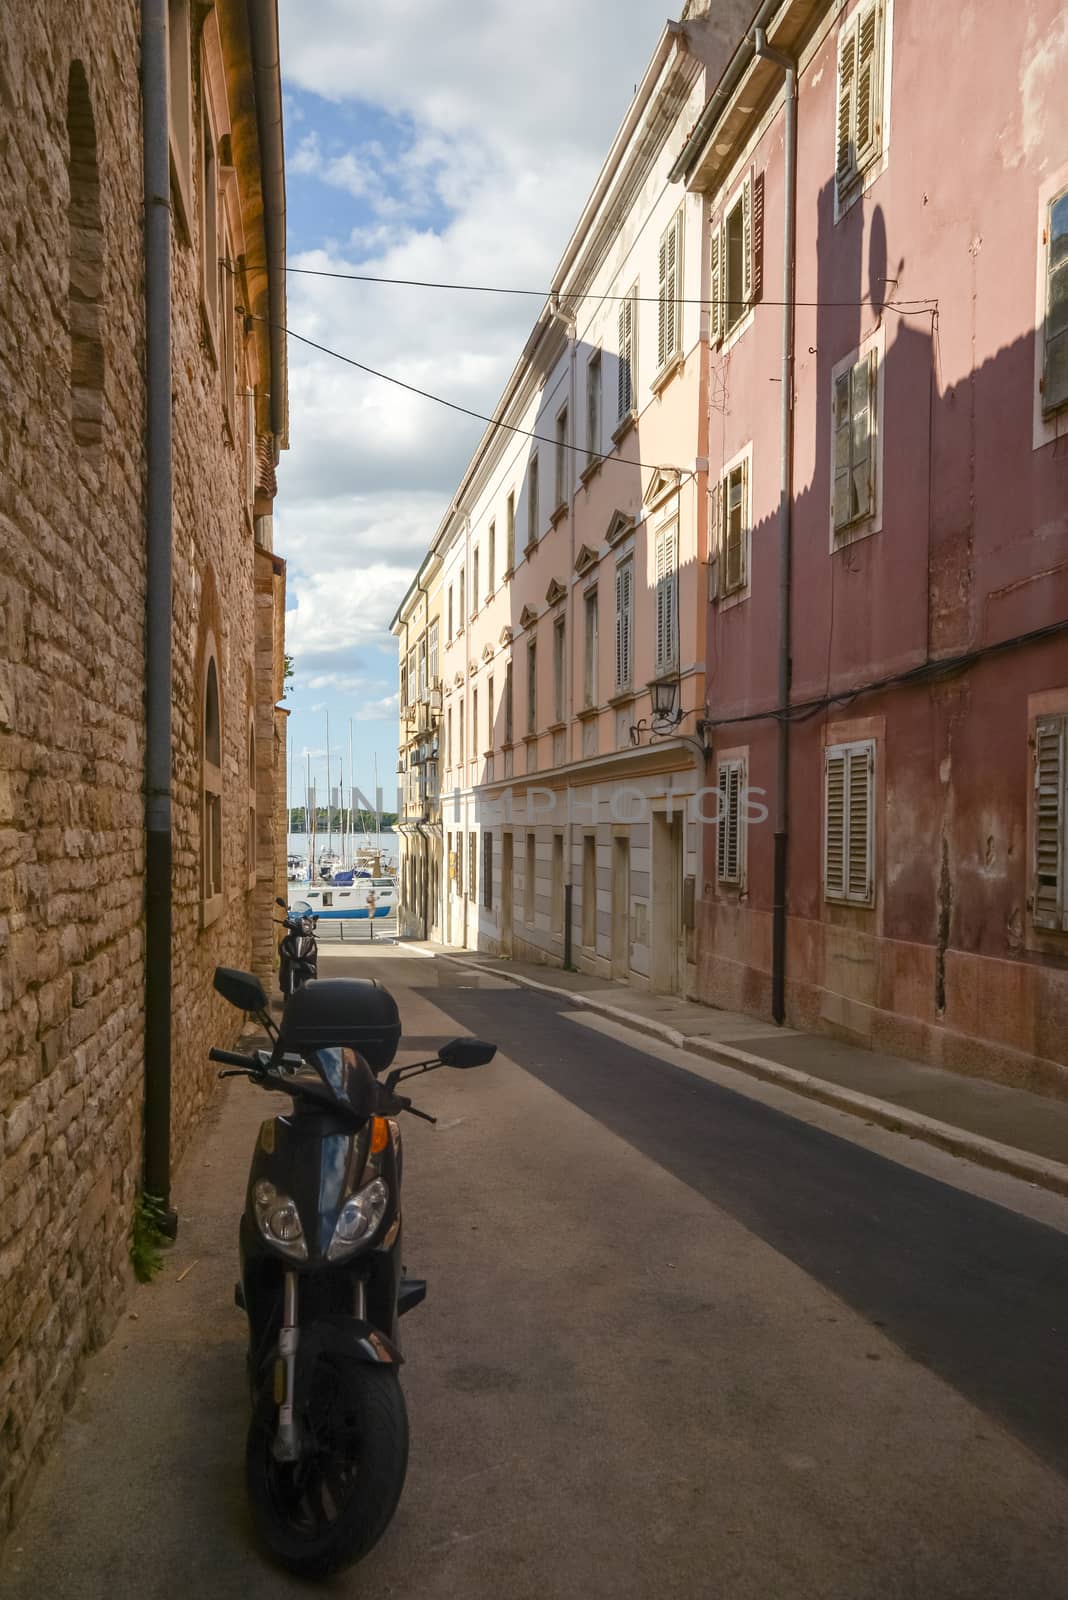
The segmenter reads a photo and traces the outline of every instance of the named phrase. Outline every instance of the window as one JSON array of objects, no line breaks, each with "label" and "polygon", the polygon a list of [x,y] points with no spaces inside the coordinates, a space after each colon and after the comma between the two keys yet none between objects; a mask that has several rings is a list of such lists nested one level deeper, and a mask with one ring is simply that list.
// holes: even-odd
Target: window
[{"label": "window", "polygon": [[532,832],[527,832],[525,843],[524,919],[527,925],[533,925],[535,921],[536,901],[536,835]]},{"label": "window", "polygon": [[536,451],[531,454],[528,470],[528,521],[527,540],[528,548],[536,543],[539,537],[540,529],[539,488],[539,468],[538,455]]},{"label": "window", "polygon": [[468,899],[473,902],[477,900],[477,853],[478,837],[476,831],[471,831],[468,836],[468,882],[467,887]]},{"label": "window", "polygon": [[218,916],[222,908],[223,875],[222,814],[222,735],[220,691],[214,643],[210,636],[205,651],[204,684],[202,706],[201,777],[201,842],[202,924],[206,925]]},{"label": "window", "polygon": [[564,922],[564,868],[563,833],[555,832],[552,838],[552,871],[551,886],[552,932],[558,935],[563,932]]},{"label": "window", "polygon": [[418,698],[418,686],[416,652],[414,647],[408,652],[407,666],[409,704],[414,704]]},{"label": "window", "polygon": [[630,686],[632,671],[632,640],[633,572],[632,564],[629,560],[616,568],[616,630],[615,675],[617,692]]},{"label": "window", "polygon": [[466,615],[465,608],[465,570],[461,569],[459,576],[459,620],[458,631],[462,632]]},{"label": "window", "polygon": [[513,703],[513,687],[512,664],[509,659],[505,669],[505,709],[504,742],[509,745],[513,742],[514,728]]},{"label": "window", "polygon": [[1035,927],[1061,931],[1068,930],[1068,769],[1068,715],[1042,717],[1036,722],[1034,738],[1034,884],[1032,894],[1032,919]]},{"label": "window", "polygon": [[883,42],[885,11],[883,3],[870,3],[858,10],[851,24],[843,30],[839,38],[836,140],[836,184],[839,201],[857,186],[866,170],[881,153],[883,146],[881,117]]},{"label": "window", "polygon": [[676,665],[678,658],[678,526],[676,521],[657,533],[655,561],[656,671],[662,672]]},{"label": "window", "polygon": [[515,560],[515,494],[512,490],[508,495],[506,509],[506,574],[510,574],[514,568]]},{"label": "window", "polygon": [[447,639],[451,642],[454,632],[453,609],[453,586],[449,585],[447,593]]},{"label": "window", "polygon": [[478,753],[478,691],[475,687],[472,692],[471,737],[471,757],[477,761]]},{"label": "window", "polygon": [[493,840],[493,833],[487,829],[483,835],[483,852],[482,875],[483,895],[482,902],[484,909],[492,910]]},{"label": "window", "polygon": [[406,661],[402,661],[400,665],[400,705],[402,710],[406,708],[408,704],[408,683],[407,666]]},{"label": "window", "polygon": [[492,751],[494,744],[494,683],[491,675],[487,681],[486,697],[487,701],[487,738],[486,747],[487,751]]},{"label": "window", "polygon": [[561,616],[555,620],[553,631],[553,673],[554,699],[553,703],[554,721],[558,723],[564,720],[565,712],[566,657],[565,646],[565,619]]},{"label": "window", "polygon": [[192,239],[192,158],[193,136],[192,66],[189,0],[168,0],[168,86],[169,134],[171,173],[179,204],[178,211],[188,239]]},{"label": "window", "polygon": [[586,397],[587,401],[586,454],[587,466],[593,465],[601,457],[601,422],[602,370],[601,351],[596,351],[587,363],[587,372]]},{"label": "window", "polygon": [[528,663],[527,672],[527,731],[529,735],[535,733],[537,728],[537,654],[536,639],[532,638],[528,644],[527,659]]},{"label": "window", "polygon": [[439,651],[439,623],[437,619],[429,624],[428,635],[428,661],[429,683],[431,689],[437,685],[440,674]]},{"label": "window", "polygon": [[711,280],[712,284],[711,333],[713,345],[729,336],[745,317],[762,292],[763,250],[764,174],[747,175],[719,226],[711,232]]},{"label": "window", "polygon": [[743,812],[743,798],[745,786],[745,758],[731,758],[719,761],[717,775],[718,793],[717,878],[724,885],[741,887],[744,880],[745,836]]},{"label": "window", "polygon": [[638,287],[636,283],[620,306],[618,321],[618,338],[619,360],[617,379],[617,418],[620,423],[635,409],[637,384],[637,323]]},{"label": "window", "polygon": [[218,178],[215,135],[208,107],[208,97],[205,93],[202,117],[201,222],[201,298],[213,345],[218,358],[217,336],[219,267],[218,184]]},{"label": "window", "polygon": [[249,887],[254,887],[256,880],[257,858],[257,800],[256,777],[256,744],[254,723],[250,713],[250,721],[248,733],[248,826],[247,849]]},{"label": "window", "polygon": [[456,837],[456,847],[454,859],[454,876],[456,897],[462,898],[464,893],[463,882],[463,833],[457,832]]},{"label": "window", "polygon": [[419,641],[417,650],[418,660],[418,697],[420,702],[425,702],[427,695],[428,685],[427,678],[428,656],[428,641],[425,634]]},{"label": "window", "polygon": [[874,894],[873,834],[874,743],[867,741],[828,747],[825,752],[824,807],[824,891],[827,901],[841,901],[871,905]]},{"label": "window", "polygon": [[598,603],[597,590],[593,589],[585,594],[584,602],[584,707],[591,708],[597,704],[598,688],[597,660],[598,650]]},{"label": "window", "polygon": [[453,763],[453,713],[451,705],[447,711],[446,726],[446,769],[451,770]]},{"label": "window", "polygon": [[749,491],[749,459],[745,457],[726,471],[716,490],[715,503],[717,559],[715,590],[721,599],[744,589],[749,580],[749,547],[751,522]]},{"label": "window", "polygon": [[873,515],[875,508],[875,444],[878,354],[873,350],[834,377],[833,410],[834,447],[833,525],[835,534]]},{"label": "window", "polygon": [[1068,190],[1063,190],[1049,205],[1047,228],[1046,306],[1044,336],[1044,366],[1042,382],[1042,410],[1047,414],[1068,404]]},{"label": "window", "polygon": [[589,949],[593,949],[596,944],[596,837],[592,834],[586,834],[583,838],[582,918],[582,944]]},{"label": "window", "polygon": [[660,240],[658,263],[658,371],[662,371],[681,351],[681,280],[683,213],[681,207]]},{"label": "window", "polygon": [[103,440],[105,353],[102,333],[104,249],[96,132],[87,78],[81,61],[71,63],[68,81],[67,118],[69,173],[68,235],[69,241],[69,300],[71,428],[74,441],[81,446],[95,446]]},{"label": "window", "polygon": [[567,460],[568,414],[566,405],[557,415],[555,427],[556,450],[555,461],[555,508],[558,510],[565,505],[567,497]]},{"label": "window", "polygon": [[461,783],[464,783],[463,764],[466,758],[466,749],[464,739],[464,704],[461,698],[458,710],[458,732],[457,755],[457,764],[461,769],[460,773]]},{"label": "window", "polygon": [[478,610],[479,580],[479,550],[477,546],[473,549],[472,560],[472,580],[471,613],[473,619]]},{"label": "window", "polygon": [[491,522],[488,529],[487,548],[487,601],[494,593],[495,584],[496,534],[495,522]]}]

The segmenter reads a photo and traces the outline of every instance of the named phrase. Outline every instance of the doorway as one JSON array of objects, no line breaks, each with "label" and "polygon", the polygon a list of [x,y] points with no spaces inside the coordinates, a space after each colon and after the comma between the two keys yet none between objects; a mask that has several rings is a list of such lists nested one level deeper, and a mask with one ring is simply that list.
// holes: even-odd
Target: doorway
[{"label": "doorway", "polygon": [[514,882],[513,859],[513,834],[505,831],[502,835],[501,877],[501,955],[511,957],[513,953],[513,904]]},{"label": "doorway", "polygon": [[651,987],[657,991],[677,994],[680,988],[681,957],[682,941],[683,817],[654,811],[652,818],[652,898],[653,904],[651,970]]},{"label": "doorway", "polygon": [[612,977],[626,979],[629,973],[630,869],[630,842],[628,837],[615,836],[613,840],[612,870],[611,951]]}]

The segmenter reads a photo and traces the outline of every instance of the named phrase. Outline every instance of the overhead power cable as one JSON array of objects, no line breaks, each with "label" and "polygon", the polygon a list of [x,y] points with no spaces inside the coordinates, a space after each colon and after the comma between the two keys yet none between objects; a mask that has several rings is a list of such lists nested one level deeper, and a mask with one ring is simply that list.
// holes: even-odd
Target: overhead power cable
[{"label": "overhead power cable", "polygon": [[[267,317],[254,315],[252,319],[285,332],[288,337],[351,366],[366,374],[480,422],[535,441],[581,454],[590,461],[594,460],[652,471],[667,470],[665,463],[652,464],[614,454],[588,450],[585,446],[542,435],[476,411],[373,368],[366,364],[298,333],[284,325],[272,323]],[[684,478],[695,476],[693,469],[680,469],[673,467],[669,470],[681,470]]]},{"label": "overhead power cable", "polygon": [[[414,279],[292,266],[287,263],[286,273],[370,284],[461,292],[552,299],[555,291],[530,288]],[[788,303],[798,307],[857,308],[871,305],[870,298],[851,300],[794,300],[789,302],[761,297],[758,304],[777,308]],[[580,294],[560,293],[561,301],[571,303],[592,299],[602,301],[634,301],[653,304],[661,304],[661,297],[587,291]],[[936,310],[938,302],[932,296],[923,298],[886,300],[882,306],[903,315],[922,315]],[[705,306],[737,304],[728,298],[673,296],[672,304]]]}]

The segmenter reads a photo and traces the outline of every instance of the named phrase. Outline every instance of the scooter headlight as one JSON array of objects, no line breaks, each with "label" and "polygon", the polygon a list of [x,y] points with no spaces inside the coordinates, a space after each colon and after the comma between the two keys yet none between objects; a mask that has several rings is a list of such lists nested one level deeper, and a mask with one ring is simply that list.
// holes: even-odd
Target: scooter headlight
[{"label": "scooter headlight", "polygon": [[389,1202],[389,1188],[383,1179],[375,1178],[363,1188],[346,1199],[339,1213],[333,1236],[327,1252],[328,1259],[332,1260],[344,1257],[370,1241],[377,1232],[384,1218]]},{"label": "scooter headlight", "polygon": [[298,1260],[307,1259],[307,1247],[298,1210],[294,1202],[268,1181],[260,1181],[255,1186],[252,1197],[254,1211],[259,1228],[265,1239],[281,1253]]}]

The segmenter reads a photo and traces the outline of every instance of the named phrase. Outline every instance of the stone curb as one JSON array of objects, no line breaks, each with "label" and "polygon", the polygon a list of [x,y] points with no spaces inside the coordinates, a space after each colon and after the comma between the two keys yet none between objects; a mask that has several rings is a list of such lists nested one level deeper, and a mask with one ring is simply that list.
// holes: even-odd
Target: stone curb
[{"label": "stone curb", "polygon": [[976,1164],[999,1171],[1055,1193],[1068,1196],[1068,1166],[1001,1143],[755,1055],[734,1046],[682,1034],[667,1025],[590,996],[449,954],[440,958],[462,967],[526,988],[564,998],[577,1009],[588,1009],[686,1052],[709,1059],[886,1128],[919,1139]]}]

